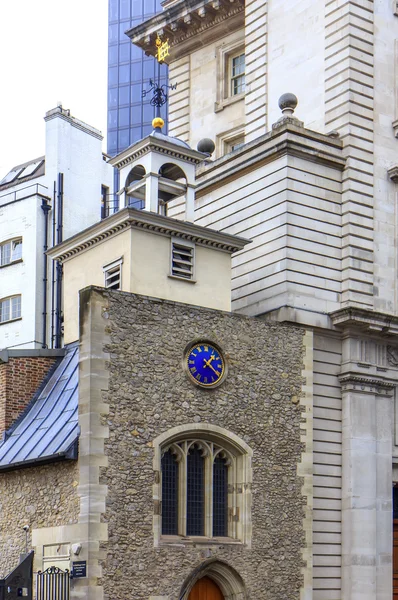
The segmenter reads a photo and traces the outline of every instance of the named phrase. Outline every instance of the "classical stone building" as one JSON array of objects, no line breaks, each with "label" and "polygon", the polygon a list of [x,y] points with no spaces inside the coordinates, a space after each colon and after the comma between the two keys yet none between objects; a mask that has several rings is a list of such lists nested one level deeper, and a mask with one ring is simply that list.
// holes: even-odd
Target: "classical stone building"
[{"label": "classical stone building", "polygon": [[[178,88],[170,97],[170,132],[194,146],[201,138],[212,137],[216,147],[215,159],[197,168],[195,223],[251,238],[253,242],[232,258],[232,310],[273,321],[297,323],[313,329],[314,427],[313,599],[391,598],[393,550],[392,488],[398,480],[396,422],[397,348],[397,81],[396,76],[398,23],[395,2],[345,1],[276,2],[260,0],[211,1],[165,1],[164,12],[129,32],[131,39],[149,54],[156,52],[156,36],[169,40],[169,78]],[[278,99],[286,92],[293,92],[299,99],[282,97],[283,119],[278,112]],[[177,205],[168,214],[179,216]]]},{"label": "classical stone building", "polygon": [[[129,32],[132,41],[153,54],[158,36],[170,44],[170,80],[179,86],[170,96],[170,130],[178,139],[162,135],[158,122],[153,133],[111,161],[121,171],[121,212],[56,247],[50,256],[62,262],[71,287],[65,302],[65,333],[69,356],[79,338],[79,400],[80,451],[75,459],[77,396],[67,393],[63,422],[73,437],[54,454],[36,452],[37,469],[58,469],[41,463],[57,457],[64,464],[56,490],[67,519],[60,521],[51,511],[45,522],[32,519],[32,539],[37,569],[54,560],[54,548],[60,548],[59,564],[87,561],[87,577],[72,582],[74,597],[202,600],[207,597],[246,599],[279,596],[320,600],[391,599],[393,578],[393,493],[397,475],[396,394],[398,359],[397,326],[396,87],[395,74],[397,26],[395,6],[388,2],[266,2],[262,0],[168,0],[164,12]],[[224,284],[232,272],[232,304]],[[21,504],[33,505],[29,484]],[[28,409],[24,416],[26,428],[35,426]],[[202,138],[214,138],[216,155],[211,159],[212,144]],[[64,484],[74,491],[69,498],[62,493]],[[3,467],[15,476],[12,461]],[[0,449],[5,455],[10,434]]]},{"label": "classical stone building", "polygon": [[[266,588],[269,597],[308,597],[311,588],[312,434],[312,332],[296,326],[270,323],[230,312],[231,255],[242,250],[249,240],[192,224],[195,196],[195,165],[207,157],[161,132],[159,121],[153,133],[119,156],[126,208],[48,251],[50,257],[62,262],[65,276],[65,355],[61,358],[47,351],[46,360],[55,362],[30,404],[4,433],[0,448],[0,483],[3,501],[0,534],[2,576],[14,567],[23,543],[23,526],[29,526],[29,545],[34,551],[34,572],[53,566],[76,573],[76,564],[85,564],[84,576],[71,579],[71,598],[127,598],[161,600],[194,600],[212,594],[220,598],[246,599],[261,596]],[[2,359],[10,377],[17,359],[29,378],[31,364],[21,356],[7,353]],[[164,207],[176,197],[183,198],[185,220],[168,217]],[[6,415],[14,407],[12,395],[5,393],[1,399]],[[131,207],[131,199],[143,202],[143,209]],[[92,281],[106,287],[83,287]]]}]

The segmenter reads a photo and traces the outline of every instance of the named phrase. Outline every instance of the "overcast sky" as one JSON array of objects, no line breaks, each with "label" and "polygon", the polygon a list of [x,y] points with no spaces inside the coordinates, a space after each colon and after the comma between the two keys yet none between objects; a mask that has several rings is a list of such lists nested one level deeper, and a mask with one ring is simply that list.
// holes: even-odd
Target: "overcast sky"
[{"label": "overcast sky", "polygon": [[4,0],[0,1],[0,180],[13,166],[44,154],[45,113],[61,101],[64,108],[70,109],[72,115],[101,130],[104,136],[103,148],[106,152],[107,55],[107,0]]}]

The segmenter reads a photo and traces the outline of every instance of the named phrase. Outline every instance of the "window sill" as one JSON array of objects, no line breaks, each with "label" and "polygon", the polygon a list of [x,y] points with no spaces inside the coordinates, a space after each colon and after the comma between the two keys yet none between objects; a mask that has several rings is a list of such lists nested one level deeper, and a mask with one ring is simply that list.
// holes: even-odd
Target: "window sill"
[{"label": "window sill", "polygon": [[17,317],[19,318],[10,319],[6,321],[2,321],[0,322],[0,326],[9,324],[10,323],[11,323],[22,320],[22,317]]},{"label": "window sill", "polygon": [[228,537],[210,538],[199,536],[186,537],[170,535],[171,536],[161,536],[159,542],[159,546],[173,546],[177,547],[194,546],[222,546],[226,545],[231,546],[241,546],[245,545],[241,541]]},{"label": "window sill", "polygon": [[2,269],[16,264],[24,262],[22,258],[14,261],[12,261],[3,265],[0,265],[0,269]]},{"label": "window sill", "polygon": [[181,277],[174,275],[169,274],[168,277],[168,278],[180,281],[183,281],[188,283],[195,284],[196,282],[196,280],[194,279],[189,279],[182,277]]},{"label": "window sill", "polygon": [[222,100],[218,102],[215,102],[214,111],[215,113],[222,111],[226,107],[242,100],[246,97],[244,92],[235,96],[231,96]]}]

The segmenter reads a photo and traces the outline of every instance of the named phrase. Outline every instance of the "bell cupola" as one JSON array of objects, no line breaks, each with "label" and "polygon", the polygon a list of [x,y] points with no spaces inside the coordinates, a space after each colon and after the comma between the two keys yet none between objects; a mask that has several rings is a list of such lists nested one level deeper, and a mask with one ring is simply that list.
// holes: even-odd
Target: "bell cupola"
[{"label": "bell cupola", "polygon": [[134,144],[111,160],[110,163],[119,170],[120,176],[119,204],[120,208],[131,207],[167,216],[168,204],[172,202],[184,205],[184,221],[194,222],[195,184],[195,175],[196,165],[206,159],[208,155],[193,149],[183,141],[177,138],[171,137],[161,132],[164,122],[160,117],[156,117],[152,123],[154,129],[150,135]]}]

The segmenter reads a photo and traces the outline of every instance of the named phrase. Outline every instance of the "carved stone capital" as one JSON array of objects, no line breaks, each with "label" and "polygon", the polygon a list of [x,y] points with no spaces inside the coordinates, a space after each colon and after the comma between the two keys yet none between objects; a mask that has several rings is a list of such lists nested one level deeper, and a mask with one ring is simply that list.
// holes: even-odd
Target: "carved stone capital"
[{"label": "carved stone capital", "polygon": [[386,381],[381,378],[375,377],[367,377],[353,373],[340,374],[339,378],[341,385],[342,392],[357,392],[362,394],[364,393],[387,397],[392,397],[394,393],[394,388],[398,385],[398,381],[395,383],[391,381]]}]

